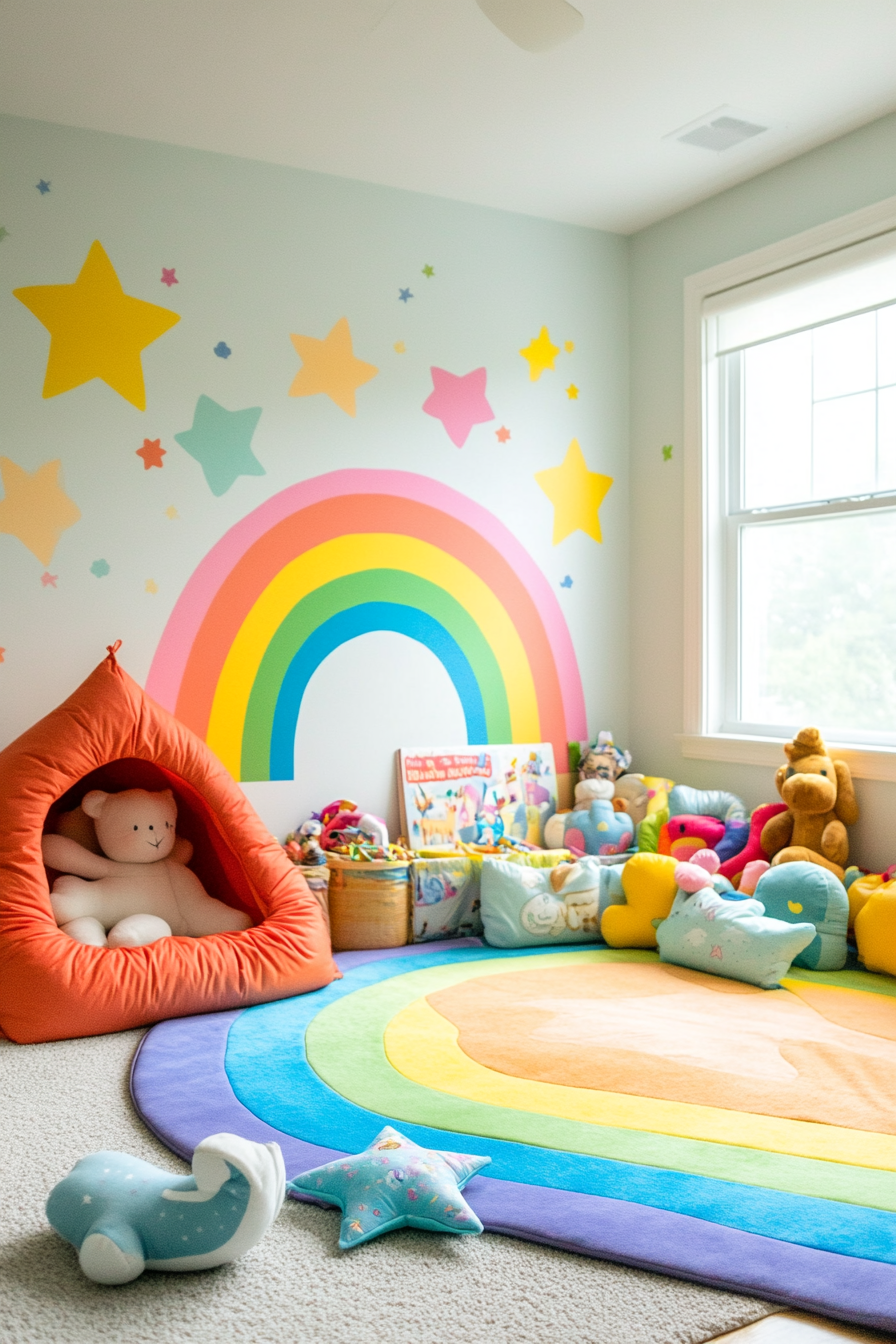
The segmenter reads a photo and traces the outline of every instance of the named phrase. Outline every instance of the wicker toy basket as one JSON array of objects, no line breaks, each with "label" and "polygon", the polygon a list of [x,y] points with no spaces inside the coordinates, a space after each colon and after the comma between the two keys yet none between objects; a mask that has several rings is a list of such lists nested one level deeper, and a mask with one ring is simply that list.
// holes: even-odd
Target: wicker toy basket
[{"label": "wicker toy basket", "polygon": [[329,911],[333,951],[343,951],[395,947],[409,943],[411,935],[411,906],[409,866],[406,862],[378,860],[367,862],[356,862],[328,853],[327,864],[330,870],[329,891]]}]

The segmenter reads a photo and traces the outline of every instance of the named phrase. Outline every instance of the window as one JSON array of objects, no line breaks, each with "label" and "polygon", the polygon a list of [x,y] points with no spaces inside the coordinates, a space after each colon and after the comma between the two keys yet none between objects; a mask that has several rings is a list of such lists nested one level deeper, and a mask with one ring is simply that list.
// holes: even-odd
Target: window
[{"label": "window", "polygon": [[891,201],[889,227],[831,247],[831,225],[811,256],[811,234],[795,241],[790,265],[785,244],[769,250],[764,274],[761,253],[742,260],[740,283],[735,262],[687,281],[692,336],[699,332],[701,358],[690,374],[699,380],[699,450],[691,480],[702,505],[700,556],[690,570],[702,616],[699,666],[690,667],[691,734],[780,740],[812,722],[833,742],[896,749],[896,227],[896,212]]}]

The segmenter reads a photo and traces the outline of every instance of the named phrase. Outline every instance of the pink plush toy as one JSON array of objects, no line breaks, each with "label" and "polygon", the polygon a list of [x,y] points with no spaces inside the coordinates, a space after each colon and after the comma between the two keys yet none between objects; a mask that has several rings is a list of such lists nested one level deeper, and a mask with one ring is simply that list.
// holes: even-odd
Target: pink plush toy
[{"label": "pink plush toy", "polygon": [[81,810],[93,820],[102,854],[97,854],[65,835],[44,834],[42,846],[45,865],[62,873],[53,884],[51,902],[56,922],[73,940],[93,946],[132,947],[148,944],[172,934],[194,937],[244,929],[252,922],[247,915],[209,896],[194,873],[185,866],[193,854],[191,842],[176,837],[177,806],[171,789],[158,792],[132,789],[114,795],[96,789],[84,795]]}]

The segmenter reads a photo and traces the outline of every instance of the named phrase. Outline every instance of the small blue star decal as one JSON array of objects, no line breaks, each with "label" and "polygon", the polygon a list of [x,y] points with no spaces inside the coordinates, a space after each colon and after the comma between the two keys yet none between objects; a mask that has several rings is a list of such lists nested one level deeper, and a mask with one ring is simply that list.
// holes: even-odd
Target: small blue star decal
[{"label": "small blue star decal", "polygon": [[400,301],[407,303],[410,298],[411,300],[414,296],[409,288],[400,288],[399,293],[399,297]]},{"label": "small blue star decal", "polygon": [[571,577],[567,574],[564,578],[560,583],[560,587],[568,589],[573,586],[573,581]]},{"label": "small blue star decal", "polygon": [[43,195],[47,194],[50,190],[51,182],[41,179],[36,185],[36,189]]},{"label": "small blue star decal", "polygon": [[251,451],[251,441],[263,408],[255,407],[231,412],[203,394],[197,399],[192,428],[174,435],[175,440],[200,464],[210,489],[215,496],[223,495],[241,475],[266,475],[264,468]]},{"label": "small blue star decal", "polygon": [[307,1172],[288,1182],[286,1187],[325,1203],[337,1205],[343,1212],[339,1242],[340,1250],[356,1246],[384,1233],[405,1226],[441,1232],[476,1234],[483,1230],[481,1222],[460,1194],[469,1179],[492,1160],[488,1157],[472,1156],[422,1148],[387,1125],[361,1154],[340,1159]]},{"label": "small blue star decal", "polygon": [[227,359],[231,355],[232,351],[230,347],[223,341],[221,341],[214,347],[213,352],[217,356],[223,359]]}]

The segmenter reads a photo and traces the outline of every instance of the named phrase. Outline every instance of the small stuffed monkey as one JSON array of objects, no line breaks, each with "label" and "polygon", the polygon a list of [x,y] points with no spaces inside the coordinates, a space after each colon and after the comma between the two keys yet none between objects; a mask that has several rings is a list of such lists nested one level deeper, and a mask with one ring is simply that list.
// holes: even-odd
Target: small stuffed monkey
[{"label": "small stuffed monkey", "polygon": [[148,944],[172,934],[193,937],[245,929],[252,923],[247,915],[209,896],[194,873],[185,867],[192,855],[191,842],[176,837],[177,806],[171,789],[158,792],[134,789],[113,795],[96,789],[86,794],[81,804],[83,812],[94,820],[101,855],[64,835],[44,834],[42,846],[45,865],[63,873],[53,884],[51,903],[57,923],[73,940],[93,946],[132,947]]}]

